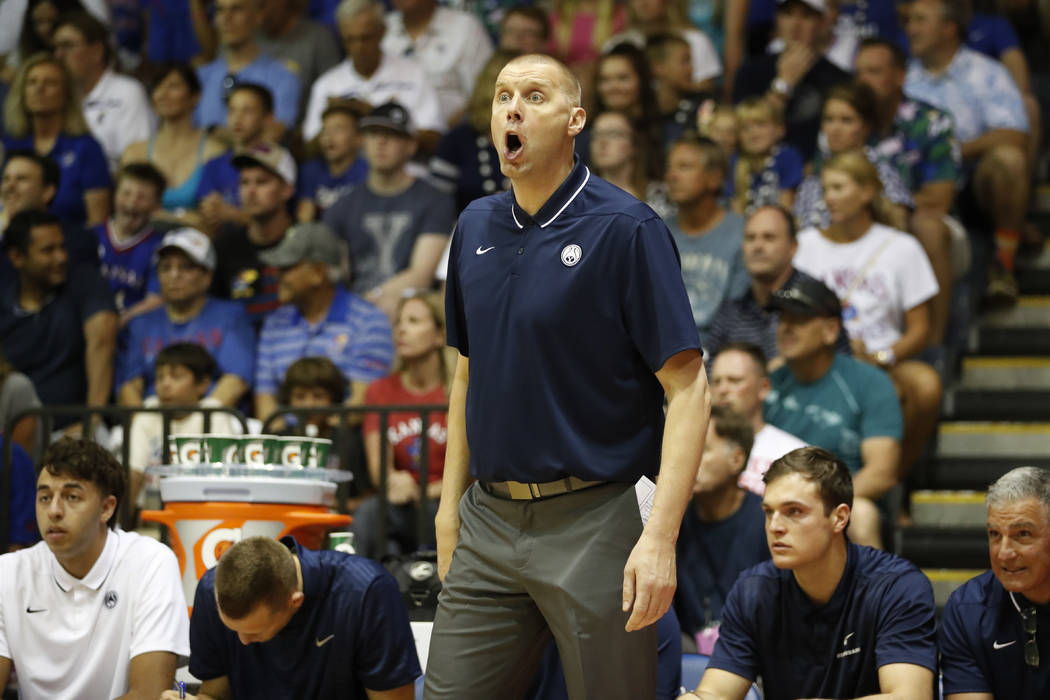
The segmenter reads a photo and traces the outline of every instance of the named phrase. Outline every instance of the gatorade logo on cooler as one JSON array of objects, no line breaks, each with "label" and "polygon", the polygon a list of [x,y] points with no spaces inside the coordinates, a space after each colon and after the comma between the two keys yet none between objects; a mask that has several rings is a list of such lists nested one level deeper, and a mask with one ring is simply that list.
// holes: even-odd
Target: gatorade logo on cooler
[{"label": "gatorade logo on cooler", "polygon": [[260,442],[250,442],[245,445],[245,462],[248,464],[265,464],[265,452],[263,444]]},{"label": "gatorade logo on cooler", "polygon": [[216,528],[205,536],[201,544],[201,560],[207,569],[214,567],[223,553],[234,544],[242,539],[242,532],[240,528]]},{"label": "gatorade logo on cooler", "polygon": [[179,448],[179,463],[186,464],[196,463],[200,461],[201,451],[201,446],[199,442],[194,443],[183,443]]},{"label": "gatorade logo on cooler", "polygon": [[222,459],[223,463],[230,464],[238,461],[237,457],[238,445],[235,443],[225,448],[223,452]]},{"label": "gatorade logo on cooler", "polygon": [[283,447],[282,448],[281,457],[282,464],[289,466],[302,466],[301,461],[301,456],[298,445],[288,445]]}]

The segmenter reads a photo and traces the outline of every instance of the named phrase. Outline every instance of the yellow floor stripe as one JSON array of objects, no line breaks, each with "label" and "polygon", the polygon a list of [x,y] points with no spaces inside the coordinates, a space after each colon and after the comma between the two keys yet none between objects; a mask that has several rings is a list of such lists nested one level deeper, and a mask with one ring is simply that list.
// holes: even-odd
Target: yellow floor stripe
[{"label": "yellow floor stripe", "polygon": [[972,570],[970,569],[943,569],[933,570],[923,569],[922,572],[932,582],[964,582],[974,577],[984,573],[987,569]]},{"label": "yellow floor stripe", "polygon": [[1031,296],[1023,296],[1019,298],[1017,306],[1024,308],[1043,308],[1050,307],[1050,296],[1042,295],[1033,295]]},{"label": "yellow floor stripe", "polygon": [[940,433],[945,434],[981,434],[985,433],[1002,434],[1050,434],[1050,423],[1024,423],[1002,422],[960,422],[945,422],[940,425]]},{"label": "yellow floor stripe", "polygon": [[1050,368],[1050,357],[1016,356],[1018,357],[987,357],[967,358],[963,360],[964,369],[1045,369]]},{"label": "yellow floor stripe", "polygon": [[985,494],[980,492],[954,491],[919,491],[911,493],[912,503],[933,504],[983,504],[985,499]]}]

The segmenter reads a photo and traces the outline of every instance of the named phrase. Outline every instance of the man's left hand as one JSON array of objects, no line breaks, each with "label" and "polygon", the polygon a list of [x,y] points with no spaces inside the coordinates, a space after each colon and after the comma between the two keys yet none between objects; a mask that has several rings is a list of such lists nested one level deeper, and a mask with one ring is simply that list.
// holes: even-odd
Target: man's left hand
[{"label": "man's left hand", "polygon": [[624,568],[623,595],[623,611],[632,613],[625,626],[627,632],[639,630],[658,621],[670,607],[676,587],[676,557],[674,543],[648,535],[644,531],[632,551]]}]

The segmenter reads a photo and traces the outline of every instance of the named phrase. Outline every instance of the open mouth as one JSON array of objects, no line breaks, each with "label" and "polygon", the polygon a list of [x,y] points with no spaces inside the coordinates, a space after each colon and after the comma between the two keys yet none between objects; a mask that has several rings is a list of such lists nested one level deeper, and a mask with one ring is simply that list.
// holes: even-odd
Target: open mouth
[{"label": "open mouth", "polygon": [[508,159],[514,159],[521,153],[523,146],[522,140],[519,135],[512,133],[506,134],[506,143],[505,154]]}]

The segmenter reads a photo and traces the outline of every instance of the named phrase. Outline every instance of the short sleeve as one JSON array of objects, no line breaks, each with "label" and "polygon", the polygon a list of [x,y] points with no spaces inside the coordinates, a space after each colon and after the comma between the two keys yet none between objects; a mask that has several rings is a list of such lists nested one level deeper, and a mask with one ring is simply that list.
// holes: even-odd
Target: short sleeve
[{"label": "short sleeve", "polygon": [[859,368],[869,372],[869,379],[862,390],[855,393],[863,403],[861,414],[860,440],[876,437],[891,437],[898,440],[902,437],[902,420],[899,402],[892,381],[886,373],[874,367],[863,366]]},{"label": "short sleeve", "polygon": [[421,223],[420,232],[426,234],[435,234],[449,235],[454,227],[456,218],[453,197],[441,191],[435,191]]},{"label": "short sleeve", "polygon": [[[27,546],[39,540],[40,536],[36,520],[35,502],[36,488],[36,477],[33,462],[27,452],[18,443],[12,443],[12,458],[9,533],[10,542]],[[4,440],[0,437],[0,449],[2,449]]]},{"label": "short sleeve", "polygon": [[83,192],[99,189],[108,189],[112,187],[112,181],[107,160],[102,148],[94,138],[86,135],[82,137],[83,141],[77,165],[77,175]]},{"label": "short sleeve", "polygon": [[295,125],[299,103],[300,83],[299,78],[289,70],[278,64],[272,68],[272,83],[274,102],[274,117],[289,129]]},{"label": "short sleeve", "polygon": [[1004,53],[1012,49],[1021,49],[1021,43],[1019,37],[1008,19],[998,15],[985,15],[983,19],[984,29],[988,33],[990,45],[994,48],[995,54],[994,58],[1000,59]]},{"label": "short sleeve", "polygon": [[143,315],[134,319],[128,324],[126,340],[115,364],[114,383],[115,389],[119,392],[120,387],[129,381],[145,376],[147,368],[145,358],[142,349]]},{"label": "short sleeve", "polygon": [[759,650],[757,644],[757,631],[754,626],[754,615],[749,613],[756,613],[753,605],[748,605],[743,590],[750,585],[750,579],[742,576],[730,590],[722,609],[722,619],[718,632],[718,637],[710,659],[709,666],[729,672],[754,682],[759,674]]},{"label": "short sleeve", "polygon": [[678,252],[670,232],[658,216],[636,223],[624,249],[625,262],[622,288],[621,305],[625,327],[650,371],[657,372],[671,356],[684,350],[701,348],[695,323],[683,280]]},{"label": "short sleeve", "polygon": [[879,604],[878,615],[878,629],[876,635],[876,662],[879,667],[896,663],[907,663],[925,667],[937,673],[937,649],[935,627],[936,608],[931,583],[920,571],[913,569],[901,575],[894,576]]},{"label": "short sleeve", "polygon": [[368,304],[356,329],[355,339],[347,348],[348,356],[344,364],[347,368],[347,378],[352,381],[372,381],[380,378],[389,372],[394,358],[394,350],[391,329],[385,314],[372,305]]},{"label": "short sleeve", "polygon": [[710,79],[716,78],[722,74],[723,70],[722,64],[714,44],[706,34],[698,29],[692,29],[686,31],[685,38],[688,40],[693,68],[693,81],[700,83]]},{"label": "short sleeve", "polygon": [[254,332],[246,316],[239,314],[228,319],[230,323],[226,328],[222,344],[216,351],[216,361],[221,374],[234,374],[241,378],[250,385],[254,378],[255,337]]},{"label": "short sleeve", "polygon": [[462,235],[453,234],[449,246],[448,264],[446,270],[446,293],[445,297],[447,345],[456,348],[463,357],[469,357],[469,342],[464,308],[459,278],[458,261],[460,255]]},{"label": "short sleeve", "polygon": [[988,59],[988,71],[984,78],[986,92],[983,97],[984,117],[984,130],[1005,129],[1028,132],[1030,127],[1020,91],[1007,69],[993,59]]},{"label": "short sleeve", "polygon": [[904,310],[910,310],[929,300],[937,294],[939,289],[928,255],[915,238],[906,235],[900,238],[900,246],[904,249],[898,257],[901,266],[897,282],[900,286],[900,296]]},{"label": "short sleeve", "polygon": [[116,308],[112,290],[97,268],[86,264],[77,265],[71,276],[71,281],[79,309],[81,323],[85,323],[98,312],[116,312]]},{"label": "short sleeve", "polygon": [[193,609],[190,621],[190,658],[189,667],[191,675],[203,681],[210,680],[229,675],[231,671],[226,629],[219,618],[214,592],[214,568],[204,574],[196,588]]},{"label": "short sleeve", "polygon": [[804,163],[801,154],[791,145],[783,144],[776,163],[781,189],[796,189],[802,181],[804,176]]},{"label": "short sleeve", "polygon": [[392,690],[412,683],[422,674],[416,653],[415,646],[406,610],[396,580],[383,570],[370,584],[361,605],[358,632],[359,644],[354,645],[357,653],[353,661],[357,675],[363,686],[369,690],[378,691]]},{"label": "short sleeve", "polygon": [[954,183],[959,177],[961,172],[961,153],[955,135],[951,115],[931,108],[928,115],[928,124],[919,172],[920,176],[914,186],[918,188],[928,183],[950,181]]},{"label": "short sleeve", "polygon": [[216,169],[215,164],[221,156],[208,160],[204,165],[201,172],[201,176],[195,194],[195,198],[198,203],[209,194],[220,189],[220,187],[216,180]]},{"label": "short sleeve", "polygon": [[129,653],[132,658],[140,654],[157,651],[171,652],[184,657],[189,656],[189,624],[179,568],[174,553],[166,547],[147,542],[155,552],[147,566],[140,567],[135,576],[141,584],[138,588],[139,595],[133,615]]},{"label": "short sleeve", "polygon": [[944,609],[939,628],[939,645],[944,694],[967,693],[993,693],[993,688],[978,664],[966,632],[968,625],[957,595],[953,593],[949,598]]},{"label": "short sleeve", "polygon": [[271,314],[264,321],[258,339],[254,380],[254,390],[256,394],[276,395],[283,377],[277,376],[276,365],[276,344],[273,339],[275,335],[275,326],[278,321],[275,315]]}]

